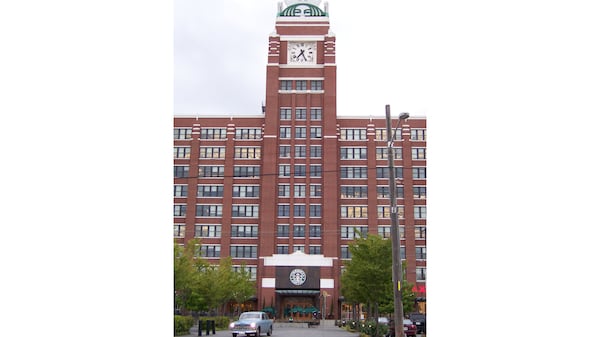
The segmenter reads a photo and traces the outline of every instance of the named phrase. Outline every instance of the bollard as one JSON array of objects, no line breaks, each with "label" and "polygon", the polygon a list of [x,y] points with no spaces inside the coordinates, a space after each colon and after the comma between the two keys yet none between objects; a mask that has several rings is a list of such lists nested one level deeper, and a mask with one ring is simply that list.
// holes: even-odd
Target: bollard
[{"label": "bollard", "polygon": [[198,320],[198,336],[202,336],[202,320]]},{"label": "bollard", "polygon": [[211,321],[212,327],[212,333],[214,336],[216,332],[215,331],[215,320],[213,320]]},{"label": "bollard", "polygon": [[207,320],[206,323],[206,335],[209,336],[210,334],[210,320]]}]

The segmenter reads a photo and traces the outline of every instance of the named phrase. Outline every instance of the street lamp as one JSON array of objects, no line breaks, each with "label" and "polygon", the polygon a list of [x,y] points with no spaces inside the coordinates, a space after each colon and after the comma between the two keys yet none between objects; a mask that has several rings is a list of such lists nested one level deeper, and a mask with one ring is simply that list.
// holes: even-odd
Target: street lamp
[{"label": "street lamp", "polygon": [[400,126],[401,121],[405,120],[409,117],[409,113],[402,113],[399,117],[398,123],[394,131],[394,135],[392,133],[390,111],[390,105],[386,105],[386,118],[387,130],[388,152],[389,180],[390,209],[391,229],[393,272],[394,316],[395,337],[404,337],[403,322],[403,309],[401,288],[402,272],[400,252],[399,224],[398,220],[397,193],[395,174],[394,157],[394,136]]}]

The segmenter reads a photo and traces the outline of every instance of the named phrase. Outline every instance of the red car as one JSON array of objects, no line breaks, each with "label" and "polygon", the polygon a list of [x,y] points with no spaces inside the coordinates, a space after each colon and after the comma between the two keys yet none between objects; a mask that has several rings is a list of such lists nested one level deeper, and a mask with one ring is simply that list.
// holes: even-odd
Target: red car
[{"label": "red car", "polygon": [[[404,335],[408,337],[415,337],[417,332],[417,328],[415,324],[409,319],[405,319],[403,320],[404,330]],[[388,334],[385,336],[390,337],[395,337],[395,331],[394,322],[392,319],[389,324]]]},{"label": "red car", "polygon": [[405,336],[416,336],[417,330],[417,328],[415,324],[409,319],[404,319],[403,322],[404,328],[404,332]]}]

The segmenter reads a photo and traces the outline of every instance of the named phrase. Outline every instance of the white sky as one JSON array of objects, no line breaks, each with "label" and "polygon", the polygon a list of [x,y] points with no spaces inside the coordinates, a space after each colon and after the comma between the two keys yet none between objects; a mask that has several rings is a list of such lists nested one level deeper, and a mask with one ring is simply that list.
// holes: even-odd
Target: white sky
[{"label": "white sky", "polygon": [[[258,114],[265,95],[266,66],[269,34],[274,31],[278,0],[234,0],[212,1],[175,0],[175,114]],[[431,76],[429,63],[433,60],[425,37],[432,32],[431,23],[426,2],[373,1],[361,2],[338,0],[330,0],[329,4],[330,26],[336,37],[336,56],[338,83],[338,115],[384,115],[386,104],[390,104],[393,112],[408,111],[415,115],[425,115],[429,107],[427,83]]]}]

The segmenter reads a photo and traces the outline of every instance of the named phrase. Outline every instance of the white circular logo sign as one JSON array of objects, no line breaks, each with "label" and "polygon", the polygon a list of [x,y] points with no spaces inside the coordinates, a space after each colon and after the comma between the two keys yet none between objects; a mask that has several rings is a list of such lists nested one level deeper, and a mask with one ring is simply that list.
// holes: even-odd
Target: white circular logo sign
[{"label": "white circular logo sign", "polygon": [[297,285],[302,285],[306,280],[306,273],[301,269],[295,269],[290,272],[290,273],[289,277],[292,284]]}]

